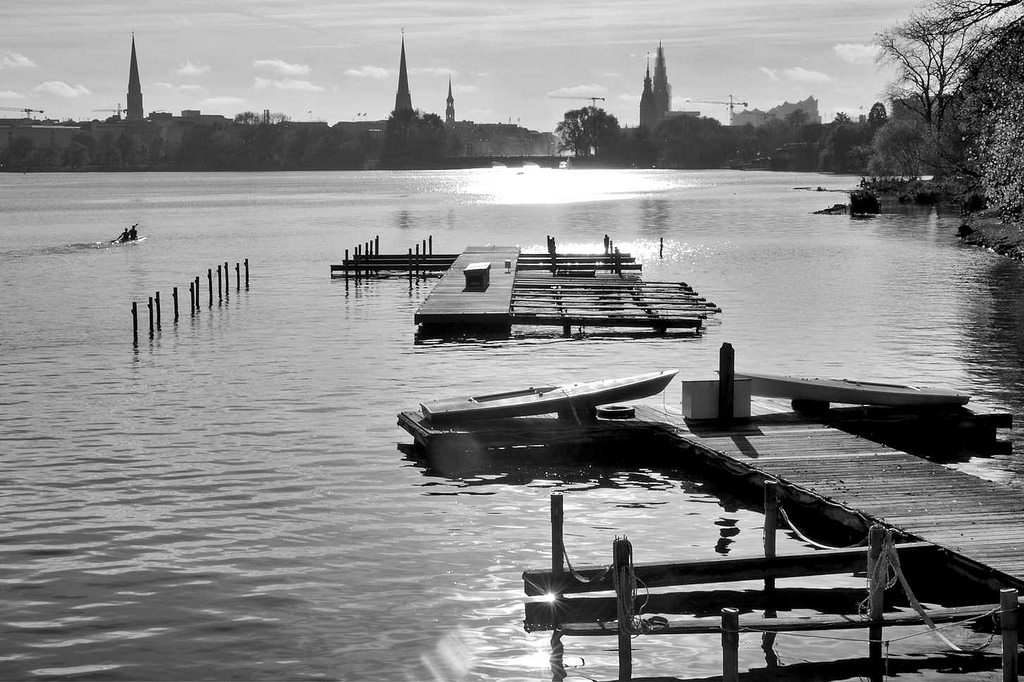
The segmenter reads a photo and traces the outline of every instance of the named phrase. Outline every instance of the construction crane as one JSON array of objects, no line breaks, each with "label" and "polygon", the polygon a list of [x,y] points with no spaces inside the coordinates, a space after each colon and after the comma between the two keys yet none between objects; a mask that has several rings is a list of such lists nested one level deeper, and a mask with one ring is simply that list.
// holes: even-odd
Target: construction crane
[{"label": "construction crane", "polygon": [[43,110],[37,110],[29,108],[2,107],[1,107],[0,106],[0,110],[7,111],[17,111],[25,113],[27,118],[31,118],[31,113],[38,113],[42,115],[44,113]]},{"label": "construction crane", "polygon": [[605,101],[606,97],[594,96],[549,96],[550,98],[559,99],[590,99],[592,107],[596,107],[596,101],[598,100]]},{"label": "construction crane", "polygon": [[115,113],[119,119],[122,117],[122,112],[126,110],[121,108],[119,102],[115,109],[94,109],[91,111],[102,112],[106,112]]},{"label": "construction crane", "polygon": [[728,101],[712,101],[690,100],[687,102],[696,103],[721,104],[728,105],[730,115],[729,124],[732,125],[734,116],[734,106],[749,106],[747,102],[743,101],[743,102],[734,100],[734,96],[730,94]]}]

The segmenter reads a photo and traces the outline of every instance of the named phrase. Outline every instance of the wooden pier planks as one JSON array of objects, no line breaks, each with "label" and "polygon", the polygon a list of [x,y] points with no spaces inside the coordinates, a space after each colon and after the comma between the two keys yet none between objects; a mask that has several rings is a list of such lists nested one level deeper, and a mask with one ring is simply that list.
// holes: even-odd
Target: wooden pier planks
[{"label": "wooden pier planks", "polygon": [[[467,247],[453,263],[415,313],[414,322],[428,329],[435,328],[469,329],[484,328],[497,331],[509,331],[512,323],[510,308],[513,284],[519,253],[518,247],[485,246]],[[469,263],[490,262],[489,286],[484,291],[467,291],[463,270]],[[506,272],[505,261],[510,261],[510,271]]]},{"label": "wooden pier planks", "polygon": [[942,546],[977,565],[1000,572],[1006,585],[1024,589],[1024,491],[979,478],[796,415],[789,419],[756,418],[731,428],[688,426],[684,418],[641,406],[637,408],[637,418],[659,424],[681,444],[688,443],[726,464],[728,460],[844,506],[899,529],[916,538]]},{"label": "wooden pier planks", "polygon": [[718,312],[717,307],[700,297],[685,283],[645,282],[638,277],[561,277],[533,273],[516,277],[512,298],[513,323],[531,325],[541,324],[591,326],[649,327],[661,331],[671,328],[700,329],[709,312]]}]

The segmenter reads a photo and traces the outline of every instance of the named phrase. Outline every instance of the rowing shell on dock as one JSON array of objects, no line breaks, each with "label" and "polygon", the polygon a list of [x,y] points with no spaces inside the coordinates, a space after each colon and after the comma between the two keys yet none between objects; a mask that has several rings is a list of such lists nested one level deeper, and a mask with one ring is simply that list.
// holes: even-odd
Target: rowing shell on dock
[{"label": "rowing shell on dock", "polygon": [[971,397],[949,389],[868,382],[843,379],[810,378],[743,372],[736,371],[736,379],[750,379],[752,395],[784,398],[811,403],[834,403],[894,406],[949,406],[966,404]]},{"label": "rowing shell on dock", "polygon": [[675,369],[615,379],[609,379],[558,386],[535,387],[493,394],[445,399],[421,403],[421,409],[424,416],[434,424],[557,413],[564,416],[580,418],[589,417],[598,405],[642,398],[660,393],[678,373]]}]

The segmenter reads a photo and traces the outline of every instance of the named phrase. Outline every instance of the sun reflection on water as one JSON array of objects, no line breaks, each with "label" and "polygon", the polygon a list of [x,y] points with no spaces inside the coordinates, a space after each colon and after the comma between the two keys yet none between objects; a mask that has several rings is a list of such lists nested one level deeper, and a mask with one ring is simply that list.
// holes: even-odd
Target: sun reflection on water
[{"label": "sun reflection on water", "polygon": [[632,170],[594,169],[551,169],[527,166],[523,168],[498,167],[480,170],[470,175],[462,191],[466,194],[475,197],[478,203],[495,204],[556,204],[582,202],[622,200],[663,192],[679,186],[678,175],[673,181],[657,172],[640,172]]}]

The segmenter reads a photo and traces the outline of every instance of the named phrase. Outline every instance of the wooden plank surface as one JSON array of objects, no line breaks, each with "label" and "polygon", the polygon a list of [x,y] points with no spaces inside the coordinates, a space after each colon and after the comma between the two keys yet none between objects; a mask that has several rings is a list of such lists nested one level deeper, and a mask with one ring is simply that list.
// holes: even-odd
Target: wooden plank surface
[{"label": "wooden plank surface", "polygon": [[637,418],[660,424],[677,440],[684,441],[771,478],[775,478],[904,531],[912,537],[947,548],[970,561],[1002,573],[1008,586],[1024,587],[1024,491],[973,476],[797,415],[784,420],[767,415],[730,428],[698,423],[645,406],[637,406]]},{"label": "wooden plank surface", "polygon": [[[490,325],[497,327],[507,327],[511,325],[510,307],[514,277],[519,251],[517,247],[485,247],[468,247],[455,261],[421,305],[414,317],[415,324],[457,326],[461,324]],[[489,287],[484,291],[467,291],[463,270],[467,265],[486,261],[491,263]],[[505,272],[505,260],[512,262],[510,272]]]}]

